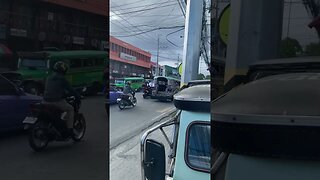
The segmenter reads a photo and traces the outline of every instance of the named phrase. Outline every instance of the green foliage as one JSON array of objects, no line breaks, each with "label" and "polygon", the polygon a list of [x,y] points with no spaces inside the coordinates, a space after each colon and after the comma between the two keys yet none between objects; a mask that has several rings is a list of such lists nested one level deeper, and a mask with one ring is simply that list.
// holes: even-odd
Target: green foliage
[{"label": "green foliage", "polygon": [[201,73],[199,74],[198,75],[197,80],[204,80],[205,79],[205,75]]},{"label": "green foliage", "polygon": [[310,44],[306,46],[305,55],[310,56],[320,56],[320,43],[310,43]]},{"label": "green foliage", "polygon": [[204,78],[206,79],[210,79],[211,77],[212,76],[208,75]]},{"label": "green foliage", "polygon": [[291,57],[295,57],[303,52],[302,48],[299,42],[295,39],[294,39],[287,37],[281,41],[280,52],[280,56],[283,58]]}]

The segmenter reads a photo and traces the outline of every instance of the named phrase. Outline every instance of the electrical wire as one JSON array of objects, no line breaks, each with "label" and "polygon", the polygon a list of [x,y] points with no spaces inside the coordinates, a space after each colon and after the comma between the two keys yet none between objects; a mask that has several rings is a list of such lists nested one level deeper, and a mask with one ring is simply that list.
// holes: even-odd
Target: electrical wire
[{"label": "electrical wire", "polygon": [[164,27],[156,28],[145,31],[139,33],[128,35],[120,35],[115,37],[129,37],[143,34],[154,31],[162,29],[172,29],[181,27],[185,27],[183,26],[174,26],[172,27]]},{"label": "electrical wire", "polygon": [[168,42],[176,47],[179,47],[180,48],[184,46],[178,46],[169,40],[168,37],[170,35],[178,32],[185,29],[185,27],[184,27],[180,29],[170,33],[166,35],[166,39]]}]

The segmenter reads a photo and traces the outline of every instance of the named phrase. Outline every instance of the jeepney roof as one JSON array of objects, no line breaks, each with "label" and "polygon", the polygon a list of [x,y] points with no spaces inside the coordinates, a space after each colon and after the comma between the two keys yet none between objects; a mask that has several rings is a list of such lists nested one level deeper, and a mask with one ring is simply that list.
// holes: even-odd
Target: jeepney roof
[{"label": "jeepney roof", "polygon": [[210,112],[210,85],[197,85],[185,89],[174,95],[174,103],[175,107],[182,110],[197,111],[201,111]]},{"label": "jeepney roof", "polygon": [[106,58],[108,52],[104,51],[90,50],[69,50],[67,51],[48,51],[30,52],[20,52],[17,54],[21,57],[37,57],[42,58],[50,56],[59,57],[84,57],[82,56],[88,57],[92,56],[97,57],[97,56],[104,57]]},{"label": "jeepney roof", "polygon": [[320,100],[320,73],[292,73],[290,74],[285,74],[269,76],[249,83],[242,86],[239,86],[230,91],[226,94],[215,100],[212,105],[213,106],[212,110],[214,114],[235,114],[258,115],[296,116],[320,116],[320,110],[319,106]]}]

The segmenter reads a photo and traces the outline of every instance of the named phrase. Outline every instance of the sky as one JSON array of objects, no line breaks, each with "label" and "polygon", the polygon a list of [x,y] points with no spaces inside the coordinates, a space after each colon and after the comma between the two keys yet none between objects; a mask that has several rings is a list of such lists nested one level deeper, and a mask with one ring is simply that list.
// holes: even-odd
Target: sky
[{"label": "sky", "polygon": [[[185,19],[177,0],[110,0],[110,34],[115,37],[151,53],[152,57],[151,60],[156,62],[157,57],[158,39],[159,37],[159,64],[164,65],[169,65],[174,67],[181,63],[182,61],[184,37],[184,29]],[[207,66],[201,57],[199,64],[199,72],[208,75]],[[155,29],[160,28],[162,29],[155,30]]]}]

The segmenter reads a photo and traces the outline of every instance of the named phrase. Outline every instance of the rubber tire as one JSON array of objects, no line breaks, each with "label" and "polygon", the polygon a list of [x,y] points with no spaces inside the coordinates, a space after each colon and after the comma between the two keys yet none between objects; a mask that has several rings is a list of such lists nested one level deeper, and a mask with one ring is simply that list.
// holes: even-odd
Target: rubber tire
[{"label": "rubber tire", "polygon": [[82,140],[85,134],[86,130],[86,121],[84,117],[82,116],[84,115],[78,115],[80,114],[74,116],[77,118],[81,118],[82,119],[82,123],[84,127],[83,133],[81,137],[76,137],[73,135],[72,137],[73,141],[78,142]]},{"label": "rubber tire", "polygon": [[118,104],[119,109],[122,110],[126,107],[125,106],[123,100],[121,100]]},{"label": "rubber tire", "polygon": [[43,151],[47,146],[49,142],[49,138],[47,136],[47,141],[46,141],[44,146],[40,147],[37,146],[34,141],[33,134],[36,128],[39,128],[39,122],[37,122],[29,132],[29,136],[28,141],[29,139],[29,144],[34,151],[39,152]]},{"label": "rubber tire", "polygon": [[143,97],[145,100],[147,96],[144,94],[143,93]]}]

